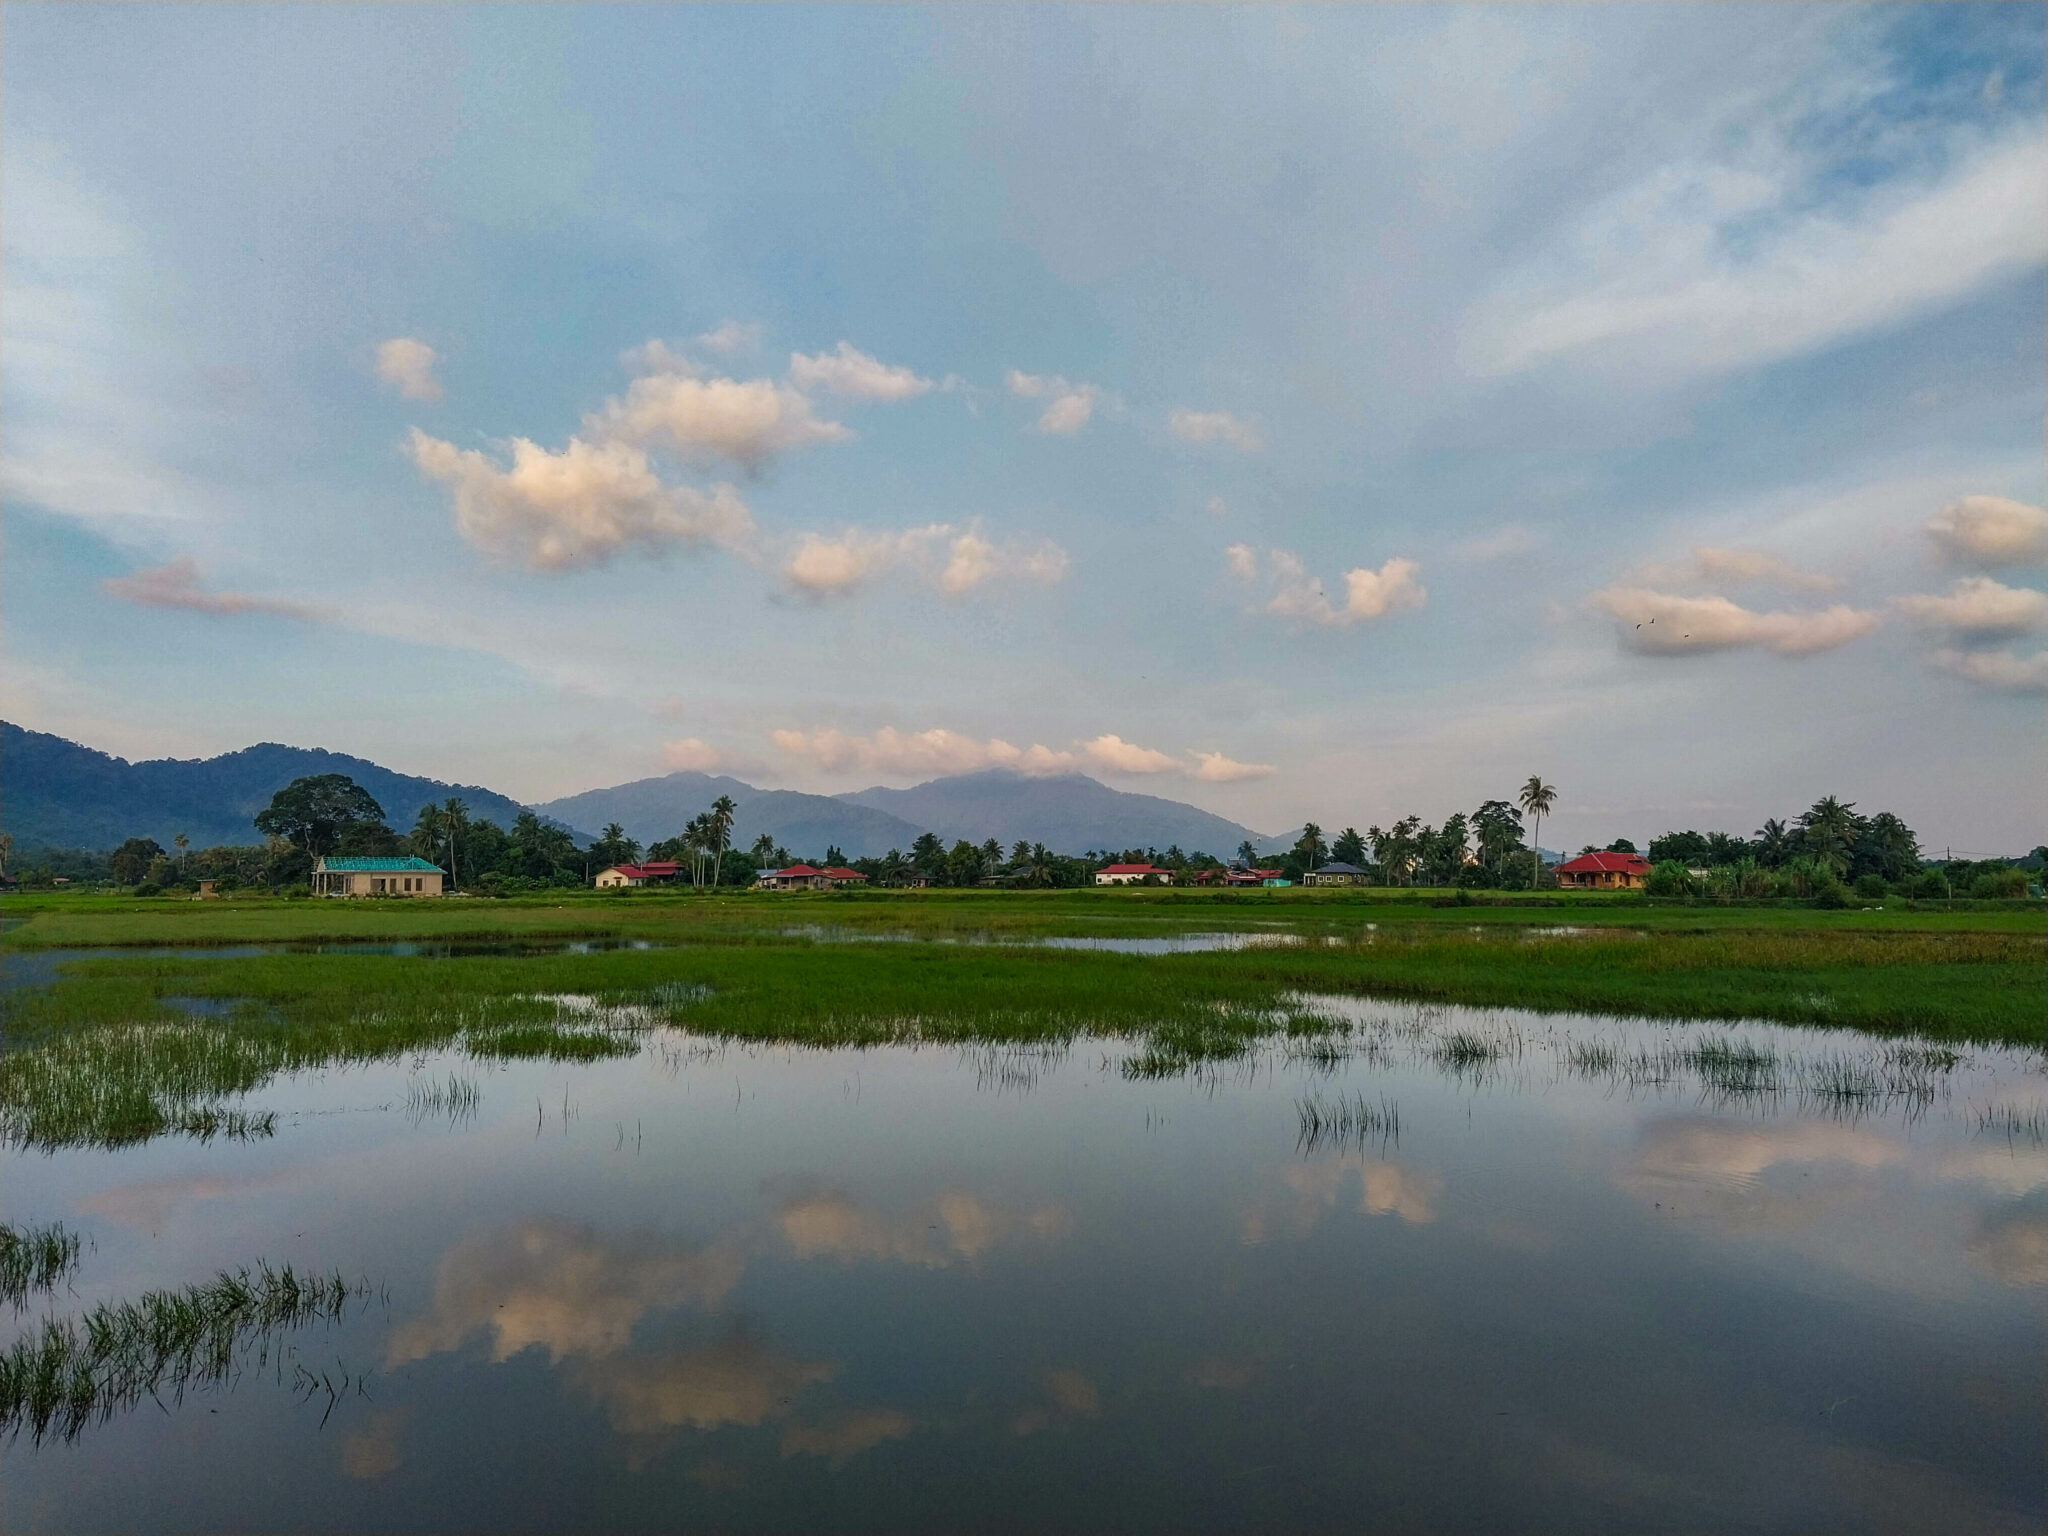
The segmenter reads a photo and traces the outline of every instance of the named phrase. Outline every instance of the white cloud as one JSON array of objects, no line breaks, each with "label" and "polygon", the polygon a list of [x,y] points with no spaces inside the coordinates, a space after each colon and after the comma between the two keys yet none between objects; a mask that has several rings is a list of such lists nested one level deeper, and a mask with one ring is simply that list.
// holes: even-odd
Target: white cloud
[{"label": "white cloud", "polygon": [[1939,512],[1925,527],[1945,558],[1957,563],[1986,565],[2037,564],[2048,560],[2048,510],[2011,499],[1987,495],[1973,495],[1962,498]]},{"label": "white cloud", "polygon": [[1835,578],[1802,570],[1781,558],[1761,551],[1695,545],[1691,553],[1693,566],[1700,578],[1774,584],[1795,590],[1826,591],[1834,589],[1840,584]]},{"label": "white cloud", "polygon": [[1219,752],[1195,752],[1180,758],[1107,732],[1063,750],[1037,744],[1021,748],[1001,738],[980,739],[942,728],[912,733],[885,727],[867,736],[853,735],[828,727],[810,731],[787,729],[770,732],[770,741],[781,752],[804,759],[826,772],[850,771],[901,776],[941,776],[1001,768],[1032,776],[1089,771],[1126,776],[1174,776],[1207,783],[1229,783],[1267,777],[1277,771],[1269,765],[1238,762]]},{"label": "white cloud", "polygon": [[942,728],[907,734],[885,726],[867,737],[853,736],[829,727],[808,732],[784,729],[770,732],[770,741],[780,752],[806,759],[827,772],[853,770],[898,775],[952,775],[1001,766],[1029,773],[1070,772],[1076,761],[1071,753],[1053,753],[1040,745],[1024,750],[1000,739],[979,740]]},{"label": "white cloud", "polygon": [[962,595],[992,580],[1013,579],[1055,583],[1066,576],[1070,562],[1064,549],[1048,540],[1032,546],[1015,543],[998,544],[985,537],[977,526],[936,523],[906,530],[877,532],[850,530],[835,536],[806,533],[781,568],[785,579],[799,592],[818,599],[844,593],[898,568],[950,595]]},{"label": "white cloud", "polygon": [[1220,518],[1226,516],[1230,510],[1227,503],[1222,496],[1212,496],[1206,504],[1206,511],[1213,517]]},{"label": "white cloud", "polygon": [[1182,772],[1182,765],[1169,754],[1128,742],[1113,734],[1103,734],[1084,744],[1083,753],[1091,765],[1110,772],[1133,775],[1147,775]]},{"label": "white cloud", "polygon": [[1258,452],[1266,446],[1257,425],[1238,418],[1226,411],[1203,411],[1181,408],[1170,413],[1169,428],[1174,436],[1193,443],[1223,443],[1241,452]]},{"label": "white cloud", "polygon": [[376,370],[380,379],[397,390],[402,397],[411,400],[437,402],[443,398],[442,386],[432,373],[438,356],[432,347],[415,338],[401,337],[387,340],[378,345],[376,353]]},{"label": "white cloud", "polygon": [[1070,435],[1079,431],[1090,419],[1101,392],[1092,384],[1074,384],[1062,377],[1033,375],[1012,370],[1007,374],[1006,383],[1011,392],[1020,397],[1048,401],[1037,422],[1037,431],[1049,435]]},{"label": "white cloud", "polygon": [[1946,595],[1912,594],[1897,598],[1897,606],[1911,619],[1924,625],[1949,629],[1960,635],[1987,639],[2014,636],[2048,624],[2048,594],[2032,589],[2008,587],[1987,577],[1970,577],[1955,581]]},{"label": "white cloud", "polygon": [[674,544],[745,548],[754,532],[750,511],[731,485],[717,484],[709,492],[665,485],[653,471],[643,450],[622,442],[572,439],[561,453],[553,453],[522,437],[511,440],[512,465],[505,470],[477,450],[463,450],[414,429],[407,449],[421,473],[450,487],[458,531],[472,545],[537,570],[562,570],[602,563],[631,545],[653,553]]},{"label": "white cloud", "polygon": [[1331,627],[1347,627],[1425,605],[1428,591],[1415,580],[1420,568],[1416,561],[1397,557],[1386,560],[1378,570],[1359,566],[1345,573],[1345,598],[1341,607],[1331,604],[1320,578],[1308,576],[1300,557],[1285,549],[1273,549],[1269,557],[1278,588],[1266,606],[1267,612]]},{"label": "white cloud", "polygon": [[101,588],[111,595],[140,605],[228,615],[259,613],[314,620],[326,616],[312,606],[287,600],[204,590],[198,564],[191,556],[181,556],[163,565],[138,572],[131,576],[103,579]]},{"label": "white cloud", "polygon": [[1237,543],[1226,547],[1225,558],[1233,575],[1239,579],[1247,582],[1256,580],[1258,569],[1257,555],[1249,544]]},{"label": "white cloud", "polygon": [[927,393],[934,387],[933,380],[921,377],[907,367],[886,365],[841,340],[834,352],[811,355],[791,353],[790,378],[799,389],[821,388],[845,398],[870,401],[900,401]]},{"label": "white cloud", "polygon": [[663,743],[662,751],[663,761],[671,771],[685,771],[718,774],[729,766],[727,756],[721,750],[698,738],[689,737]]},{"label": "white cloud", "polygon": [[1650,654],[1678,654],[1752,647],[1766,648],[1782,656],[1798,656],[1833,649],[1868,634],[1879,622],[1877,614],[1836,604],[1824,610],[1800,612],[1755,612],[1719,596],[1682,596],[1639,587],[1613,586],[1591,595],[1590,604],[1622,621],[1622,639],[1630,648]]},{"label": "white cloud", "polygon": [[727,320],[714,329],[699,334],[694,340],[698,346],[725,356],[752,350],[759,346],[762,336],[762,327],[757,323],[744,323],[734,320]]},{"label": "white cloud", "polygon": [[2032,694],[2048,694],[2048,650],[2024,658],[2010,650],[1976,650],[1944,649],[1935,653],[1934,660],[1941,668],[1980,686],[1996,691]]},{"label": "white cloud", "polygon": [[1278,771],[1274,765],[1241,762],[1230,758],[1220,752],[1197,752],[1193,754],[1195,764],[1190,774],[1195,780],[1211,783],[1234,783],[1270,777]]},{"label": "white cloud", "polygon": [[1848,209],[1815,193],[1836,169],[1775,144],[1766,129],[1730,139],[1755,148],[1744,163],[1668,163],[1597,207],[1545,255],[1516,275],[1473,313],[1464,350],[1467,363],[1482,373],[1507,374],[1573,355],[1638,367],[1712,373],[1790,357],[1961,299],[1989,282],[2038,266],[2048,251],[2041,137],[2031,129],[1957,157],[1943,178],[1903,187],[1898,177],[1880,181]]},{"label": "white cloud", "polygon": [[637,445],[670,447],[692,458],[723,458],[755,472],[780,453],[820,443],[851,440],[853,433],[842,424],[815,418],[809,398],[795,388],[765,379],[704,378],[656,342],[630,355],[657,368],[631,381],[624,399],[610,399],[603,410],[585,418],[584,431],[592,438],[615,439]]}]

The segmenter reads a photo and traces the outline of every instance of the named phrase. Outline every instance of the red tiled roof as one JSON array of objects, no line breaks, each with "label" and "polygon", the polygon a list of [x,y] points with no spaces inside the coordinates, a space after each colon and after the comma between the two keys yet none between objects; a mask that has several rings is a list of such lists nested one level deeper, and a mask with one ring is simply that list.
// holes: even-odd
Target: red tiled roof
[{"label": "red tiled roof", "polygon": [[1582,855],[1553,867],[1556,873],[1624,872],[1641,875],[1647,873],[1650,867],[1648,861],[1639,854],[1608,851],[1599,851]]},{"label": "red tiled roof", "polygon": [[772,872],[776,875],[786,877],[796,877],[817,876],[826,872],[805,864],[797,864]]},{"label": "red tiled roof", "polygon": [[680,867],[677,861],[648,861],[639,866],[641,872],[650,875],[675,874]]},{"label": "red tiled roof", "polygon": [[607,868],[606,872],[615,871],[630,878],[643,878],[649,871],[641,866],[626,864],[616,864]]},{"label": "red tiled roof", "polygon": [[1121,874],[1136,874],[1141,875],[1152,874],[1169,875],[1171,870],[1147,864],[1119,864],[1105,865],[1098,873]]},{"label": "red tiled roof", "polygon": [[858,871],[843,867],[827,867],[821,872],[829,878],[847,880],[865,880],[867,877]]}]

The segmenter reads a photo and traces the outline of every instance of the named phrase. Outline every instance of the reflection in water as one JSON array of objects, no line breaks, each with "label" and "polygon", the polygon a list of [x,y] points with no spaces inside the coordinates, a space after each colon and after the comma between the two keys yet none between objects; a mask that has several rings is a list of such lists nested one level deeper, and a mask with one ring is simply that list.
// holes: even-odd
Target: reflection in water
[{"label": "reflection in water", "polygon": [[1984,1214],[1969,1250],[1974,1259],[2004,1284],[2017,1287],[2048,1287],[2048,1199],[2034,1197],[2016,1206]]},{"label": "reflection in water", "polygon": [[492,1359],[502,1361],[526,1349],[540,1346],[557,1362],[571,1354],[608,1355],[626,1348],[636,1324],[648,1313],[687,1305],[714,1308],[740,1280],[745,1261],[739,1245],[725,1241],[694,1250],[661,1247],[646,1236],[605,1240],[591,1228],[546,1221],[524,1221],[505,1229],[472,1234],[447,1252],[439,1265],[431,1312],[392,1331],[386,1365],[393,1368],[437,1352],[456,1350],[477,1333],[489,1335]]},{"label": "reflection in water", "polygon": [[180,1285],[180,1265],[266,1230],[316,1252],[347,1252],[390,1281],[389,1309],[358,1314],[343,1344],[382,1362],[368,1398],[341,1401],[325,1436],[267,1379],[168,1414],[134,1414],[58,1457],[19,1445],[0,1484],[0,1525],[105,1530],[151,1525],[166,1508],[206,1528],[395,1527],[645,1528],[1503,1528],[2038,1529],[2047,1513],[2038,1464],[2048,1263],[2048,1146],[1999,1128],[2048,1094],[2039,1056],[1977,1047],[1964,1052],[1758,1025],[1687,1027],[1307,998],[1254,1042],[1087,1040],[1053,1046],[823,1050],[711,1042],[663,1029],[634,1057],[476,1065],[457,1042],[394,1062],[288,1073],[259,1090],[287,1130],[272,1141],[0,1153],[10,1210],[84,1234],[110,1286]]},{"label": "reflection in water", "polygon": [[878,1259],[935,1268],[976,1259],[999,1242],[1027,1236],[1043,1239],[1059,1238],[1066,1231],[1067,1217],[1057,1206],[1045,1206],[1024,1213],[997,1209],[964,1192],[950,1191],[941,1195],[932,1207],[894,1218],[860,1206],[838,1191],[790,1197],[779,1208],[775,1221],[792,1254],[799,1258],[829,1257],[844,1263]]}]

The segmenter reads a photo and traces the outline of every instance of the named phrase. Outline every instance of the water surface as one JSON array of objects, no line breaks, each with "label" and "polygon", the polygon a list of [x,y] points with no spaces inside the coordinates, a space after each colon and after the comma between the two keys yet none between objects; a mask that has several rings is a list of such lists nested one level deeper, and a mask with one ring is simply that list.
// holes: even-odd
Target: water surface
[{"label": "water surface", "polygon": [[0,1154],[9,1222],[65,1220],[88,1240],[71,1286],[0,1322],[9,1342],[48,1310],[65,1315],[262,1259],[369,1281],[342,1321],[281,1336],[234,1378],[0,1453],[0,1521],[9,1530],[885,1529],[890,1530],[2040,1530],[2048,1500],[2040,1447],[2048,1325],[2048,1080],[2039,1057],[1995,1048],[1918,1054],[1847,1032],[1646,1023],[1323,1001],[1339,1032],[1268,1040],[1242,1057],[1154,1078],[1142,1048],[1117,1039],[1028,1048],[747,1049],[660,1029],[635,1056],[586,1064],[478,1061],[457,1050],[276,1078],[238,1103],[278,1114],[269,1138]]}]

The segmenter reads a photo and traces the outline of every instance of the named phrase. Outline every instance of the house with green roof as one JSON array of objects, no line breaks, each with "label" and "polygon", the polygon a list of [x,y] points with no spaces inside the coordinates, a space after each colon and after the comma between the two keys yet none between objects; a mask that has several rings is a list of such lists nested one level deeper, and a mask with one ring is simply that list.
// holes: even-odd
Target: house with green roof
[{"label": "house with green roof", "polygon": [[363,896],[435,897],[443,894],[444,873],[438,866],[415,856],[393,857],[323,857],[317,860],[311,875],[312,890],[315,895],[342,897]]}]

